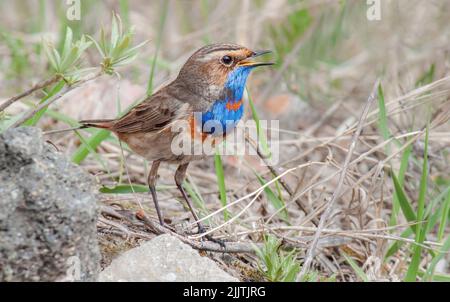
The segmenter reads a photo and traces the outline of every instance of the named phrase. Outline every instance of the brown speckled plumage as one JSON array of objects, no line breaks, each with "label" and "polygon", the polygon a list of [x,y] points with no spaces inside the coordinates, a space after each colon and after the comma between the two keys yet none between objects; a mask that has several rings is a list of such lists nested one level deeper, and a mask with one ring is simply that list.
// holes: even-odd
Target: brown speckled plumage
[{"label": "brown speckled plumage", "polygon": [[[176,184],[185,198],[196,220],[198,219],[182,186],[184,180],[187,167],[190,161],[199,159],[205,156],[179,155],[174,155],[171,150],[172,139],[176,134],[171,131],[171,127],[176,123],[190,120],[194,112],[204,112],[209,109],[214,102],[220,99],[227,92],[224,86],[229,74],[237,65],[256,54],[256,53],[242,46],[234,44],[213,44],[204,47],[195,52],[187,61],[181,69],[177,78],[132,109],[125,115],[119,119],[111,120],[81,121],[85,127],[94,127],[107,129],[113,132],[135,152],[153,163],[148,179],[149,185],[161,224],[164,223],[156,198],[155,183],[160,162],[170,162],[180,164],[175,176]],[[225,56],[231,56],[234,60],[233,65],[227,66],[220,61]],[[203,231],[203,226],[199,223],[199,231]]]}]

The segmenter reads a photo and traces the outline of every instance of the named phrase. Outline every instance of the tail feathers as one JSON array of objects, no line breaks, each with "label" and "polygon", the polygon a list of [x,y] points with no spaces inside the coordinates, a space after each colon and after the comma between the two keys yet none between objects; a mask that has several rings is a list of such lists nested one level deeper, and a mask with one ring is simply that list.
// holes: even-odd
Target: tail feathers
[{"label": "tail feathers", "polygon": [[109,119],[105,119],[101,120],[86,120],[78,122],[82,125],[83,128],[91,128],[89,127],[95,128],[110,129],[113,127],[114,123],[115,120]]},{"label": "tail feathers", "polygon": [[105,129],[112,130],[115,120],[109,119],[111,120],[89,120],[79,121],[79,124],[81,124],[81,126],[66,129],[56,130],[55,130],[44,132],[45,135],[53,134],[62,133],[70,131],[74,131],[87,128],[100,128]]}]

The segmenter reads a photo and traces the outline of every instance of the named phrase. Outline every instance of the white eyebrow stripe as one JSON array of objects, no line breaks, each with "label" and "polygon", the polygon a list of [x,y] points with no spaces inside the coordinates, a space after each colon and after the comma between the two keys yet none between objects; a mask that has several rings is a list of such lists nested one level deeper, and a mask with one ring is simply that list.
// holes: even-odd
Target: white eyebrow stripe
[{"label": "white eyebrow stripe", "polygon": [[229,51],[214,51],[216,52],[212,52],[198,58],[198,61],[203,61],[201,62],[208,61],[209,61],[214,58],[219,58],[229,53]]},{"label": "white eyebrow stripe", "polygon": [[227,55],[234,56],[242,56],[243,54],[243,50],[245,49],[239,48],[241,49],[233,50],[227,50],[217,51],[211,52],[203,56],[198,56],[200,57],[196,60],[202,62],[209,61],[215,58],[219,59],[220,58],[223,56]]},{"label": "white eyebrow stripe", "polygon": [[208,46],[203,49],[202,52],[206,54],[217,51],[234,51],[239,50],[244,48],[245,47],[235,44],[214,44],[209,46]]}]

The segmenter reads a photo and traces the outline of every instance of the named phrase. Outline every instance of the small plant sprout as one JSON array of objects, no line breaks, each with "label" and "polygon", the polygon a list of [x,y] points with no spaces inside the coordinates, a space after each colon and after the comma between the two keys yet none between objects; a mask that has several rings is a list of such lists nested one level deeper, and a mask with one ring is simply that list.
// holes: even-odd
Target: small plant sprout
[{"label": "small plant sprout", "polygon": [[71,28],[67,27],[62,53],[60,53],[50,41],[46,40],[43,41],[43,48],[48,59],[51,67],[56,72],[56,76],[62,78],[69,83],[74,83],[78,81],[83,73],[84,73],[89,69],[78,69],[77,66],[84,52],[92,45],[92,42],[88,41],[84,35],[77,41],[73,42],[73,32]]},{"label": "small plant sprout", "polygon": [[292,250],[291,252],[285,252],[280,250],[281,240],[279,240],[273,236],[269,235],[264,237],[264,244],[262,248],[260,248],[254,245],[255,252],[259,259],[258,266],[260,271],[262,272],[266,279],[272,282],[293,282],[295,281],[300,270],[300,266],[296,259],[296,250]]},{"label": "small plant sprout", "polygon": [[115,72],[115,68],[128,64],[137,58],[139,48],[140,48],[148,42],[145,41],[136,46],[132,47],[132,41],[134,34],[133,28],[130,29],[124,32],[122,20],[119,15],[113,13],[112,21],[111,34],[109,41],[107,41],[105,30],[102,27],[100,35],[100,41],[98,42],[90,36],[87,37],[94,43],[102,57],[102,61],[101,65],[104,72],[108,74],[112,74]]}]

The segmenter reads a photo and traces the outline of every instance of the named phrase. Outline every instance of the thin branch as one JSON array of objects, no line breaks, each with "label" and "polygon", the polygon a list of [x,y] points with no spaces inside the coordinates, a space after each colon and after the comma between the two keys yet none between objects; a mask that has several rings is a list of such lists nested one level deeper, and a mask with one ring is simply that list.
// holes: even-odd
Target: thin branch
[{"label": "thin branch", "polygon": [[355,148],[359,137],[362,131],[364,123],[367,117],[370,108],[372,104],[377,98],[377,91],[379,84],[379,80],[377,80],[368,99],[367,100],[360,118],[358,124],[356,131],[355,131],[340,175],[338,184],[334,193],[327,207],[320,220],[317,231],[314,236],[314,238],[310,248],[307,250],[306,258],[301,271],[298,277],[298,280],[303,280],[303,278],[308,272],[315,254],[319,239],[323,229],[330,215],[334,205],[337,199],[341,197],[341,193],[347,171]]},{"label": "thin branch", "polygon": [[[258,146],[254,146],[256,150],[258,155],[264,162],[274,177],[278,178],[278,181],[289,195],[290,197],[298,206],[305,214],[306,217],[310,214],[305,205],[303,205],[303,204],[299,198],[294,198],[295,193],[289,185],[280,175],[277,171],[276,168],[271,165],[270,164],[267,159],[261,152],[260,148]],[[310,221],[317,227],[318,226],[318,222],[316,218],[314,218]],[[249,138],[247,137],[246,136],[247,141],[251,143]]]},{"label": "thin branch", "polygon": [[234,205],[255,195],[259,195],[263,192],[265,188],[269,186],[276,181],[289,173],[291,173],[296,170],[299,169],[310,166],[313,164],[321,164],[323,163],[313,162],[310,162],[303,164],[289,169],[285,171],[277,177],[276,177],[269,181],[265,184],[254,191],[234,201],[229,203],[221,208],[209,214],[202,218],[198,221],[191,223],[191,225],[195,225],[197,223],[205,220],[213,216],[218,214]]},{"label": "thin branch", "polygon": [[[173,230],[167,226],[161,226],[156,220],[149,218],[142,209],[136,213],[130,210],[122,210],[118,211],[108,206],[101,206],[100,208],[102,213],[115,218],[124,220],[134,225],[138,223],[135,218],[142,222],[145,226],[149,228],[151,232],[157,235],[168,234],[173,236],[185,243],[196,249],[213,252],[228,253],[255,253],[254,246],[262,248],[264,243],[240,242],[225,242],[225,248],[217,243],[209,241],[200,241],[178,234]],[[340,246],[348,243],[348,239],[344,238],[341,236],[328,236],[325,238],[321,238],[319,245],[324,248]],[[294,243],[283,241],[282,246],[287,249],[298,248],[305,248],[307,244],[312,238],[312,236],[304,236],[306,237],[295,238],[300,241]]]},{"label": "thin branch", "polygon": [[4,111],[5,109],[17,101],[21,99],[30,95],[36,91],[43,89],[61,80],[63,76],[59,75],[54,75],[53,77],[47,80],[38,83],[28,90],[24,92],[9,99],[1,105],[0,106],[0,112]]},{"label": "thin branch", "polygon": [[33,109],[30,110],[26,113],[17,121],[11,126],[13,128],[18,127],[31,118],[37,113],[43,109],[49,106],[55,102],[60,99],[68,93],[97,78],[103,75],[103,71],[100,71],[87,77],[75,83],[74,85],[68,86],[45,102],[42,103]]}]

